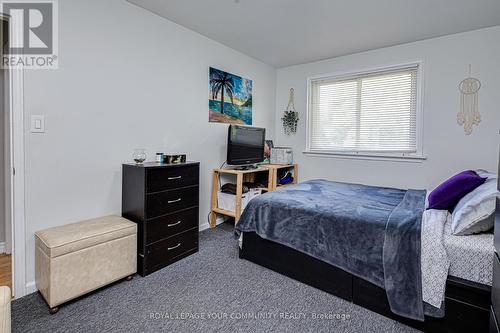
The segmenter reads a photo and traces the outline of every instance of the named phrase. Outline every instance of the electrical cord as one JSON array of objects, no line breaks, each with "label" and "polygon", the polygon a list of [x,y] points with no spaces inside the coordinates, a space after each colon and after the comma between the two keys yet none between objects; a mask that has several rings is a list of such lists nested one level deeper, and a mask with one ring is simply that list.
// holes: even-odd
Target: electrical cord
[{"label": "electrical cord", "polygon": [[[219,190],[221,190],[222,186],[221,183],[220,174],[219,172],[218,177]],[[224,161],[221,165],[219,169],[222,169],[224,166],[224,164],[225,166],[227,161],[228,160]]]}]

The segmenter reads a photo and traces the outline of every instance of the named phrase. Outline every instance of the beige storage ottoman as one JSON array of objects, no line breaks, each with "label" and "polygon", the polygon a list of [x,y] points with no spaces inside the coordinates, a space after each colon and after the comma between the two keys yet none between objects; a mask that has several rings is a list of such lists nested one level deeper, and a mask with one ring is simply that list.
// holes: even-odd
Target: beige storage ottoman
[{"label": "beige storage ottoman", "polygon": [[45,299],[53,314],[58,311],[57,306],[63,303],[123,278],[132,276],[137,270],[137,224],[118,216],[107,216],[100,218],[84,221],[39,231],[35,233],[36,286]]}]

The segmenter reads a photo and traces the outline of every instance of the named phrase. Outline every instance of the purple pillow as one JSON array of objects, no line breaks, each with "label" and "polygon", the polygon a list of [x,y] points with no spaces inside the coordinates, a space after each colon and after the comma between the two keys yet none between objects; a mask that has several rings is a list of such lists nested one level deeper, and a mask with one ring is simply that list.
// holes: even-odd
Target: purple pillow
[{"label": "purple pillow", "polygon": [[431,192],[428,198],[428,209],[435,209],[452,211],[460,199],[473,190],[484,183],[487,178],[482,178],[475,172],[471,170],[467,170],[453,176],[441,184]]}]

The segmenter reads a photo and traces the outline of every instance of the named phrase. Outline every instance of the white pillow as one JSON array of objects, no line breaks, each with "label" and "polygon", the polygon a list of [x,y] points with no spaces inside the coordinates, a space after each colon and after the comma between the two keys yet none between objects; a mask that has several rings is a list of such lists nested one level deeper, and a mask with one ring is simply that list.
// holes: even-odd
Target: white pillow
[{"label": "white pillow", "polygon": [[497,188],[497,176],[482,170],[477,170],[478,175],[488,178],[485,183],[466,195],[459,201],[454,210],[452,216],[452,234],[461,236],[474,234],[490,230],[494,224],[494,215],[496,202]]}]

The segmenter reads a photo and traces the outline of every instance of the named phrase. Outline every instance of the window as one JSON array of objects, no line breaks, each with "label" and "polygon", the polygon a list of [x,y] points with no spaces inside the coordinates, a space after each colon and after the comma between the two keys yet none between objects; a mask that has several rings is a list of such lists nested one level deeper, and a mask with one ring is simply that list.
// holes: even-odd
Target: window
[{"label": "window", "polygon": [[310,80],[310,94],[309,98],[307,152],[313,153],[392,157],[421,157],[420,137],[417,124],[419,117],[418,113],[417,82],[419,74],[419,64],[339,77],[325,77]]}]

